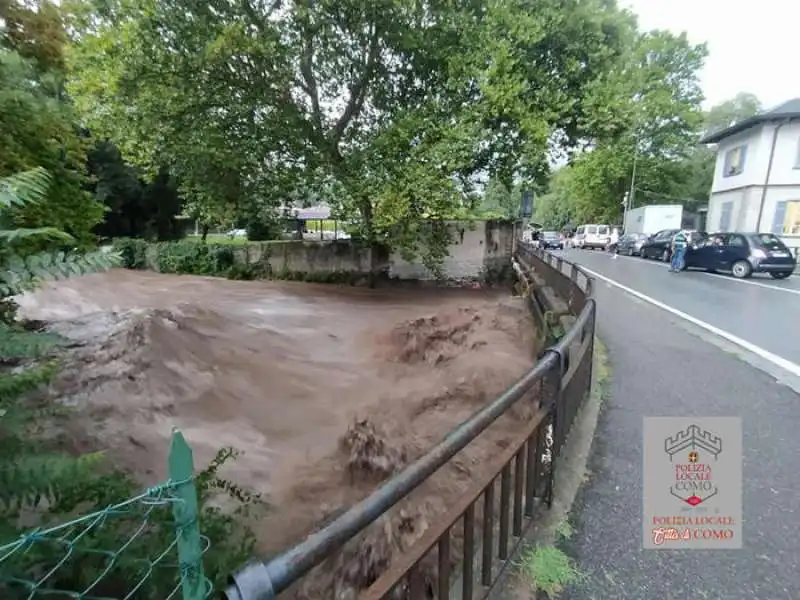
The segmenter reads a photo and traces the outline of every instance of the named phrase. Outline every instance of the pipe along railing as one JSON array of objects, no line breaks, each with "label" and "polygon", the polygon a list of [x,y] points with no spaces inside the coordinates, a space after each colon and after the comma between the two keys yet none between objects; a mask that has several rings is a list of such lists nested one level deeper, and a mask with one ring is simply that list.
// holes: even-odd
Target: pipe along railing
[{"label": "pipe along railing", "polygon": [[[359,600],[421,600],[432,597],[441,600],[485,598],[507,565],[507,561],[533,521],[536,506],[542,502],[549,507],[552,497],[554,466],[573,421],[590,388],[596,306],[590,297],[592,281],[573,264],[521,244],[516,259],[525,269],[534,269],[551,287],[556,278],[568,279],[570,295],[582,308],[574,324],[557,343],[545,351],[532,369],[497,399],[476,412],[427,453],[319,531],[269,562],[253,562],[232,576],[226,595],[228,600],[273,600],[407,496],[504,414],[511,406],[524,399],[539,405],[523,431],[492,462],[489,476],[469,490],[447,514],[439,516],[406,553],[394,558],[388,569],[367,589],[360,593]],[[559,291],[567,289],[567,282],[557,282]],[[436,562],[427,559],[436,548]],[[476,555],[480,553],[479,570],[475,570]],[[453,541],[461,542],[457,552]]]}]

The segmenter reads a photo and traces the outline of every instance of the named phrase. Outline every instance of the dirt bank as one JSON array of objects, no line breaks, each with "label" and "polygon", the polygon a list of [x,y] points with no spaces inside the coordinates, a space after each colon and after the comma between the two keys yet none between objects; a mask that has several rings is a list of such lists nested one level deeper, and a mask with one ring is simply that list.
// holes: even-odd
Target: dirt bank
[{"label": "dirt bank", "polygon": [[[53,388],[58,397],[79,409],[71,430],[76,447],[106,447],[111,457],[149,484],[164,477],[169,434],[174,425],[181,428],[194,449],[198,465],[209,460],[220,446],[233,446],[245,453],[225,475],[261,493],[274,508],[257,526],[263,553],[277,553],[368,493],[377,483],[414,459],[484,403],[498,395],[533,364],[533,329],[523,305],[504,294],[454,290],[426,291],[367,290],[285,283],[245,282],[120,271],[58,283],[21,301],[25,317],[52,320],[54,328],[76,342],[69,365]],[[373,580],[397,552],[402,552],[481,472],[482,465],[499,450],[534,408],[523,404],[501,420],[391,515],[375,526],[294,593],[305,598],[344,597]]]}]

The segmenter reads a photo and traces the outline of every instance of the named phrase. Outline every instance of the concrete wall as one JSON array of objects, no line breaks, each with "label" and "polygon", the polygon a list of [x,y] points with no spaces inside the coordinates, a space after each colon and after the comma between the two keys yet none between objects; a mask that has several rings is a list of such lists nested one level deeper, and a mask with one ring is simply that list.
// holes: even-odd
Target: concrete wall
[{"label": "concrete wall", "polygon": [[[452,242],[449,248],[449,256],[444,260],[443,269],[446,279],[460,280],[501,277],[510,267],[510,258],[512,253],[514,236],[514,224],[506,221],[480,221],[476,222],[454,222],[449,225]],[[390,258],[389,272],[390,276],[405,279],[430,280],[435,278],[433,273],[423,265],[419,259],[410,262],[405,260],[400,254],[395,252]]]},{"label": "concrete wall", "polygon": [[[273,274],[279,274],[284,272],[325,274],[330,273],[344,273],[365,274],[369,273],[372,261],[370,249],[347,240],[335,241],[267,241],[261,244],[253,243],[235,249],[236,263],[252,264],[264,261],[269,267]],[[377,264],[385,263],[389,257],[377,256]]]},{"label": "concrete wall", "polygon": [[[418,258],[409,262],[398,253],[388,254],[378,249],[372,250],[353,240],[325,241],[311,241],[287,240],[232,246],[237,264],[262,265],[266,274],[278,277],[303,274],[324,275],[369,275],[371,267],[379,274],[404,280],[431,280],[436,278]],[[514,224],[502,221],[478,221],[466,223],[449,223],[453,240],[443,266],[444,278],[452,280],[503,279],[510,275],[514,233]],[[149,268],[157,269],[154,246],[150,248],[147,261]]]}]

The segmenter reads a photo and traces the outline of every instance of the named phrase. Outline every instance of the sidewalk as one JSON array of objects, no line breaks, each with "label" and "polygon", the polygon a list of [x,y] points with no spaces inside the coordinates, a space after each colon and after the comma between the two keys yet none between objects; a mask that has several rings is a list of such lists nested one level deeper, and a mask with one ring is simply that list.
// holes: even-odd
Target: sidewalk
[{"label": "sidewalk", "polygon": [[[607,347],[612,372],[610,398],[600,417],[589,464],[590,475],[578,495],[569,519],[575,531],[565,548],[588,578],[562,594],[564,600],[795,600],[800,597],[800,395],[708,340],[708,335],[675,317],[599,283],[596,292],[599,319],[598,334]],[[642,418],[646,416],[688,416],[742,416],[744,443],[744,546],[743,550],[645,551],[641,549],[642,483]]]}]

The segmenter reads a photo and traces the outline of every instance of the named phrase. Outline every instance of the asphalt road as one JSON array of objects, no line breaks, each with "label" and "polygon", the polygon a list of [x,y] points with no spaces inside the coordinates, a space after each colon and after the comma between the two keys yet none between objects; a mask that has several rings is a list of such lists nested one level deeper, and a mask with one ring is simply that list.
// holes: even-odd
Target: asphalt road
[{"label": "asphalt road", "polygon": [[[718,337],[607,282],[597,281],[598,333],[608,349],[612,372],[610,397],[599,422],[590,463],[590,476],[577,498],[570,519],[576,531],[566,548],[587,575],[587,580],[566,590],[562,597],[570,600],[797,600],[800,596],[800,395],[768,373],[724,349]],[[742,550],[641,550],[642,487],[642,418],[646,416],[689,416],[742,416],[744,444],[743,473],[744,546]],[[570,257],[611,279],[701,319],[735,331],[789,358],[800,359],[800,296],[782,289],[798,289],[793,281],[781,282],[781,289],[769,289],[699,273],[670,274],[662,267],[621,258],[613,262],[608,255],[572,252]],[[763,284],[777,287],[770,279]]]},{"label": "asphalt road", "polygon": [[679,273],[669,273],[666,263],[620,256],[614,261],[608,253],[594,251],[569,250],[562,253],[566,258],[626,286],[794,363],[800,365],[800,275],[795,275],[786,280],[773,280],[767,276],[758,276],[748,280],[737,280],[728,275],[714,275],[699,271],[687,271]]}]

